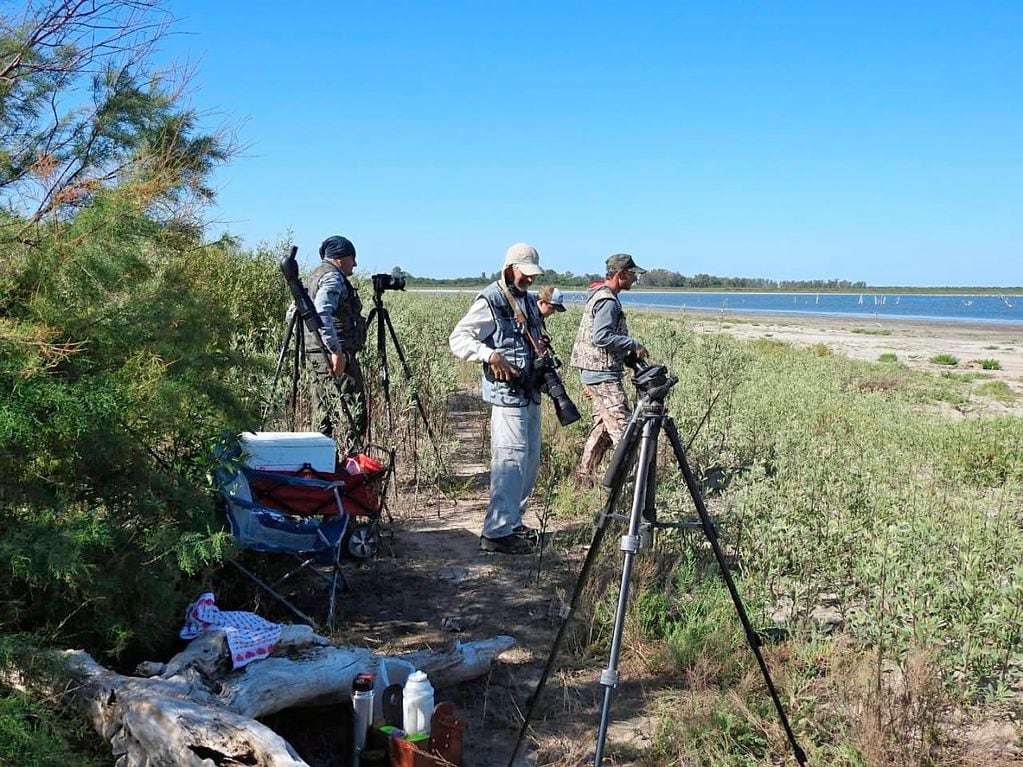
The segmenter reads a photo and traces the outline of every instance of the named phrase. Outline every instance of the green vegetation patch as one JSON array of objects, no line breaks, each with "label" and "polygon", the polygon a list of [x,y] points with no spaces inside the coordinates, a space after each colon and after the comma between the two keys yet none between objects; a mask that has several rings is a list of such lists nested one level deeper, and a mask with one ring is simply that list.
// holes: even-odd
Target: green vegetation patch
[{"label": "green vegetation patch", "polygon": [[850,331],[855,334],[859,334],[883,336],[888,336],[892,335],[892,331],[888,329],[860,328],[855,328]]},{"label": "green vegetation patch", "polygon": [[977,389],[977,393],[982,396],[1002,402],[1003,404],[1010,405],[1016,401],[1017,396],[1009,385],[1005,381],[995,380],[983,382]]},{"label": "green vegetation patch", "polygon": [[931,357],[930,362],[937,365],[950,366],[954,366],[959,363],[959,359],[952,354],[942,353]]},{"label": "green vegetation patch", "polygon": [[1001,370],[1002,368],[1000,361],[992,358],[986,358],[973,361],[985,370]]}]

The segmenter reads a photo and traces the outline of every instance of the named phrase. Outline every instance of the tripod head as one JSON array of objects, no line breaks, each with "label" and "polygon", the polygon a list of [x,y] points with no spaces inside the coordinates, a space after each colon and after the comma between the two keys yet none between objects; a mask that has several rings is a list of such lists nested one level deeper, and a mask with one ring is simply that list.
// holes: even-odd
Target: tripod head
[{"label": "tripod head", "polygon": [[670,389],[678,382],[678,378],[668,374],[667,366],[660,364],[649,364],[638,358],[634,352],[630,352],[624,360],[625,364],[633,370],[632,382],[645,400],[650,401],[662,402]]}]

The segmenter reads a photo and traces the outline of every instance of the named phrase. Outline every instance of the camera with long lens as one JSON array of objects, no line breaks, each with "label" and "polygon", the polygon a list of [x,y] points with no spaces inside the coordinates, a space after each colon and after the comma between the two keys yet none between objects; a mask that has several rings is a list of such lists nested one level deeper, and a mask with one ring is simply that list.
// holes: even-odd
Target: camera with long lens
[{"label": "camera with long lens", "polygon": [[537,358],[534,364],[534,371],[539,383],[539,389],[551,397],[559,423],[564,427],[579,420],[581,416],[577,408],[568,396],[562,381],[556,369],[561,366],[560,360],[551,352]]},{"label": "camera with long lens", "polygon": [[380,294],[389,290],[404,291],[406,286],[406,278],[402,276],[395,277],[389,274],[382,273],[372,275],[372,281],[374,292]]},{"label": "camera with long lens", "polygon": [[628,352],[623,363],[633,371],[632,383],[642,392],[647,392],[661,387],[670,386],[677,382],[675,378],[668,376],[667,366],[661,364],[651,365],[640,359],[635,352]]}]

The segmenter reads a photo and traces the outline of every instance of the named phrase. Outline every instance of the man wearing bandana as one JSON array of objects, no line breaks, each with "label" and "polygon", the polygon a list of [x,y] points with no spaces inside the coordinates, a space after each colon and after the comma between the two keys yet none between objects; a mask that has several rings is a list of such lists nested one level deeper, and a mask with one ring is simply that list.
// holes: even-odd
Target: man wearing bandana
[{"label": "man wearing bandana", "polygon": [[[352,446],[363,442],[367,429],[367,415],[363,376],[355,354],[364,348],[366,337],[366,321],[362,314],[362,305],[356,290],[349,280],[356,265],[356,252],[352,243],[344,236],[336,235],[325,239],[318,250],[322,263],[310,273],[304,283],[323,323],[319,340],[305,328],[305,361],[311,372],[310,398],[313,426],[326,435],[333,436],[338,406],[337,395],[344,397],[344,404],[352,418],[352,432],[348,438]],[[329,365],[321,350],[320,340],[329,354]]]}]

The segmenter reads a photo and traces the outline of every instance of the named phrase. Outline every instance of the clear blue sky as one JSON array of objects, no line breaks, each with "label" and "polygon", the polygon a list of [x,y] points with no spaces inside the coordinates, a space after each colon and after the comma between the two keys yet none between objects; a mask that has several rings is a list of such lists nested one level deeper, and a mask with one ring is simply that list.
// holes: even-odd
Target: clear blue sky
[{"label": "clear blue sky", "polygon": [[577,273],[602,271],[606,255],[624,250],[649,269],[782,279],[841,278],[881,285],[1022,285],[1023,259],[1023,2],[1002,2],[637,2],[326,2],[256,3],[171,0],[169,7],[179,21],[163,53],[195,64],[193,104],[213,123],[229,122],[247,151],[216,175],[220,198],[210,236],[229,230],[250,245],[292,239],[307,262],[325,236],[341,232],[356,243],[361,274],[402,267],[414,275],[451,277],[495,271],[508,244],[524,240],[537,246],[544,266]]}]

